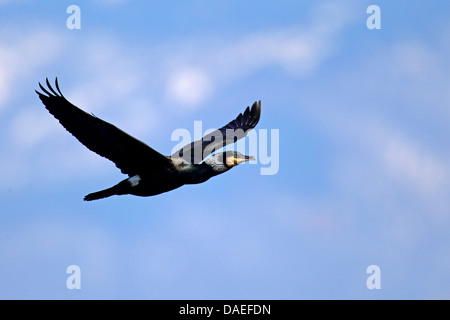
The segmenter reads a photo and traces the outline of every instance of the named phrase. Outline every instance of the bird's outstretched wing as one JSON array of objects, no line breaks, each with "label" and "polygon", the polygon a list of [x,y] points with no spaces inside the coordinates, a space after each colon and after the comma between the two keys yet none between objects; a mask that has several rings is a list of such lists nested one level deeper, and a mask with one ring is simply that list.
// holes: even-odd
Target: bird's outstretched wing
[{"label": "bird's outstretched wing", "polygon": [[171,160],[153,149],[141,141],[133,137],[111,124],[83,111],[68,101],[62,94],[59,88],[57,78],[55,82],[57,93],[51,86],[47,78],[46,82],[49,89],[46,89],[39,83],[40,88],[44,93],[36,91],[46,108],[64,127],[68,131],[90,150],[112,161],[124,174],[133,175],[146,172],[150,172],[164,168],[169,168],[173,165]]},{"label": "bird's outstretched wing", "polygon": [[172,154],[171,158],[182,158],[190,163],[197,164],[199,163],[211,153],[246,136],[248,132],[254,128],[259,121],[261,112],[261,100],[253,104],[251,108],[247,107],[243,114],[241,113],[233,120],[226,125],[214,131],[200,139],[189,144]]}]

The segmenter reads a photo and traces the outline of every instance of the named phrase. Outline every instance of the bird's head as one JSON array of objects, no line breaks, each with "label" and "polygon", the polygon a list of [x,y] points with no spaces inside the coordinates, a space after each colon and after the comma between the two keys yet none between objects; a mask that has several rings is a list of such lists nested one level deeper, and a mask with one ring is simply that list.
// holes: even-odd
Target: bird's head
[{"label": "bird's head", "polygon": [[212,156],[205,161],[205,163],[212,167],[216,171],[224,172],[244,162],[256,159],[252,156],[248,156],[244,155],[239,152],[235,151],[226,151],[228,152],[217,153]]}]

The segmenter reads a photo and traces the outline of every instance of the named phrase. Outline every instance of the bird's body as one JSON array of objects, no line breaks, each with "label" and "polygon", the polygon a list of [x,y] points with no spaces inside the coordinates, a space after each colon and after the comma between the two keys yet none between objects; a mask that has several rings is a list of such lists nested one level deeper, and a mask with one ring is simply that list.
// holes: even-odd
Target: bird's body
[{"label": "bird's body", "polygon": [[199,140],[187,145],[170,156],[164,156],[141,141],[129,135],[111,124],[83,111],[69,102],[62,94],[56,81],[57,93],[52,87],[47,79],[48,90],[39,84],[45,94],[36,91],[47,109],[63,126],[83,144],[92,151],[114,162],[121,171],[129,176],[111,188],[89,194],[83,199],[90,201],[116,195],[132,194],[138,196],[152,196],[176,189],[186,184],[196,184],[204,182],[214,176],[225,172],[235,166],[253,158],[236,152],[229,152],[217,153],[207,158],[213,152],[245,136],[247,132],[255,127],[260,118],[261,104],[255,102],[250,111],[249,107],[233,121]]},{"label": "bird's body", "polygon": [[176,189],[186,184],[198,184],[206,181],[219,172],[213,170],[208,166],[204,164],[186,164],[174,166],[174,170],[163,170],[152,173],[139,174],[123,180],[116,185],[108,189],[87,195],[84,200],[95,200],[99,197],[103,198],[104,196],[130,194],[138,196],[152,196]]}]

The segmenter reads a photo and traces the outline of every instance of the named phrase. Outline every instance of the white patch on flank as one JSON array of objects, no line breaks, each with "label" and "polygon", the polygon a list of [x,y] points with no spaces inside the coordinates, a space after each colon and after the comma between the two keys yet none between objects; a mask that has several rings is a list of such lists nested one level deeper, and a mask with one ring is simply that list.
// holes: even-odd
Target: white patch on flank
[{"label": "white patch on flank", "polygon": [[128,179],[128,180],[132,187],[134,187],[138,185],[141,179],[142,178],[138,175],[136,175],[132,177]]}]

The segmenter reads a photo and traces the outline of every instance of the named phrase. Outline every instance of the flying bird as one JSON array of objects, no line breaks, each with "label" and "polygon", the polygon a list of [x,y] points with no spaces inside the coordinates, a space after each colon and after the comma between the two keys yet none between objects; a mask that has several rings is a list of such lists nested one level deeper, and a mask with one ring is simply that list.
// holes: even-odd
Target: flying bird
[{"label": "flying bird", "polygon": [[166,156],[156,151],[143,142],[135,138],[111,124],[78,108],[66,99],[61,92],[57,78],[55,78],[56,92],[46,78],[47,89],[38,83],[43,93],[35,90],[48,111],[60,122],[62,126],[90,150],[112,161],[128,177],[112,187],[86,195],[83,200],[90,201],[117,195],[129,194],[139,196],[152,196],[176,189],[186,184],[196,184],[204,182],[212,177],[223,173],[240,164],[249,160],[254,160],[253,156],[247,156],[235,151],[215,153],[215,151],[246,136],[259,122],[261,110],[261,101],[253,103],[252,108],[248,107],[233,120],[224,126],[185,146],[170,156]]}]

